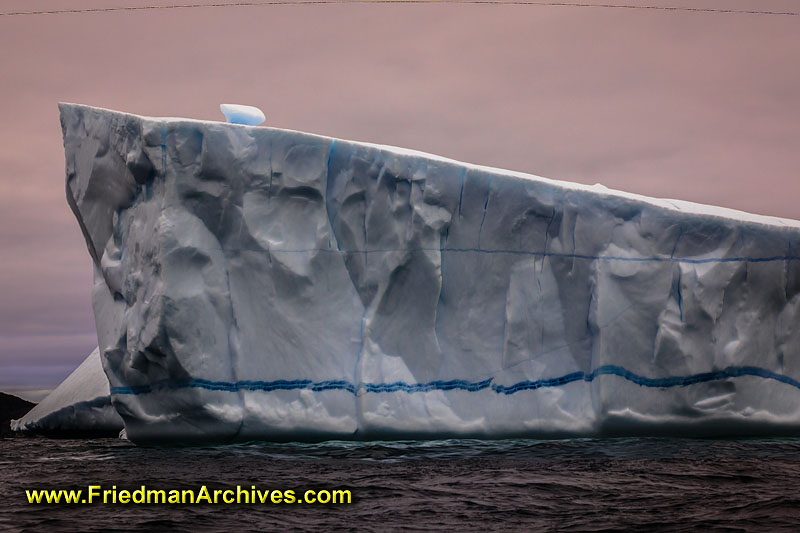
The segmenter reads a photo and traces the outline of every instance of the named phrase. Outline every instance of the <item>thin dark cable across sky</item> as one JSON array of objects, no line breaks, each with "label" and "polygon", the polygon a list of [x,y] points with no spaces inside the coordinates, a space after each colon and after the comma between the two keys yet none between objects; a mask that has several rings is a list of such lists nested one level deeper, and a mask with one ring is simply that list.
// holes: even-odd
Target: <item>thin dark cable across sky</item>
[{"label": "thin dark cable across sky", "polygon": [[597,4],[581,2],[550,2],[515,0],[294,0],[272,0],[270,1],[248,2],[209,3],[133,6],[66,9],[6,12],[0,12],[0,17],[90,13],[178,9],[239,7],[256,7],[286,5],[310,5],[375,4],[456,4],[479,5],[500,5],[566,7],[645,10],[721,14],[769,15],[778,16],[800,16],[800,12],[784,11],[752,10],[650,5],[618,4]]}]

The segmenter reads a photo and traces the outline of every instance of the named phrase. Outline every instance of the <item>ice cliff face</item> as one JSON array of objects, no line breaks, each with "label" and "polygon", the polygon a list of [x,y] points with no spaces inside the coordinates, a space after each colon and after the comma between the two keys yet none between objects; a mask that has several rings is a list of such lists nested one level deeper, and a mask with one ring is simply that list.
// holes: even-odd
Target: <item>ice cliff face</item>
[{"label": "ice cliff face", "polygon": [[61,106],[67,173],[67,198],[83,231],[96,270],[93,300],[100,348],[114,403],[133,441],[210,439],[214,440],[472,436],[477,437],[577,435],[641,432],[708,434],[799,431],[800,414],[800,223],[682,202],[659,200],[460,163],[420,153],[275,129],[176,119],[156,119],[67,104]]},{"label": "ice cliff face", "polygon": [[111,405],[109,384],[103,372],[99,350],[95,349],[66,379],[41,402],[20,419],[11,421],[11,429],[15,431],[49,434],[59,436],[71,434],[84,436],[91,435],[117,435],[123,428],[123,421]]}]

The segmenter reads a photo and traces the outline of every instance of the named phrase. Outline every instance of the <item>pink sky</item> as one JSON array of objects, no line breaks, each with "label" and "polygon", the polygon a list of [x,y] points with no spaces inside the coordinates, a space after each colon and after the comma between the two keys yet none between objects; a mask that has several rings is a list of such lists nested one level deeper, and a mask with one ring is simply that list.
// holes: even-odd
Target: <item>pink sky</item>
[{"label": "pink sky", "polygon": [[[215,8],[13,17],[0,17],[0,347],[0,389],[36,399],[66,376],[97,345],[90,303],[91,263],[78,227],[64,200],[64,165],[57,101],[77,102],[140,114],[222,120],[218,105],[224,102],[251,104],[264,110],[269,125],[417,149],[461,160],[652,195],[715,204],[763,214],[800,219],[800,17],[558,7],[437,5],[331,5]],[[796,11],[797,2],[761,0],[654,1],[650,4]],[[132,1],[4,0],[0,11],[136,4]]]}]

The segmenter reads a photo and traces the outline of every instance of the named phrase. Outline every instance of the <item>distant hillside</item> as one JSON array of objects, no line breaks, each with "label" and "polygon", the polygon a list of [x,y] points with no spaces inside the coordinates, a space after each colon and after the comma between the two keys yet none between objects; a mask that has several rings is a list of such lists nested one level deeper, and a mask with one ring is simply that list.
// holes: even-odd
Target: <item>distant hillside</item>
[{"label": "distant hillside", "polygon": [[18,397],[0,392],[0,438],[11,434],[10,425],[10,420],[20,418],[36,405]]}]

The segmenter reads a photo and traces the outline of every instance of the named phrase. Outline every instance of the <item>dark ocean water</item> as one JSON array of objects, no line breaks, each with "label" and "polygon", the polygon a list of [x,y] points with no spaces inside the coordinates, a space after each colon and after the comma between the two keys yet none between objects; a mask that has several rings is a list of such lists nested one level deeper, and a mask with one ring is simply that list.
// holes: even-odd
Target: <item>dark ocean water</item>
[{"label": "dark ocean water", "polygon": [[[550,530],[561,531],[652,530],[683,531],[800,531],[800,439],[703,440],[630,438],[545,441],[519,440],[487,441],[461,440],[398,442],[291,444],[254,443],[211,447],[138,447],[117,439],[61,440],[15,438],[0,440],[0,531],[291,531],[295,530],[424,531]],[[227,489],[239,485],[264,489],[351,489],[352,505],[296,505],[282,504],[230,505],[197,504],[105,505],[27,504],[25,489],[62,488],[84,489],[91,484],[135,490],[144,484],[150,489]]]}]

